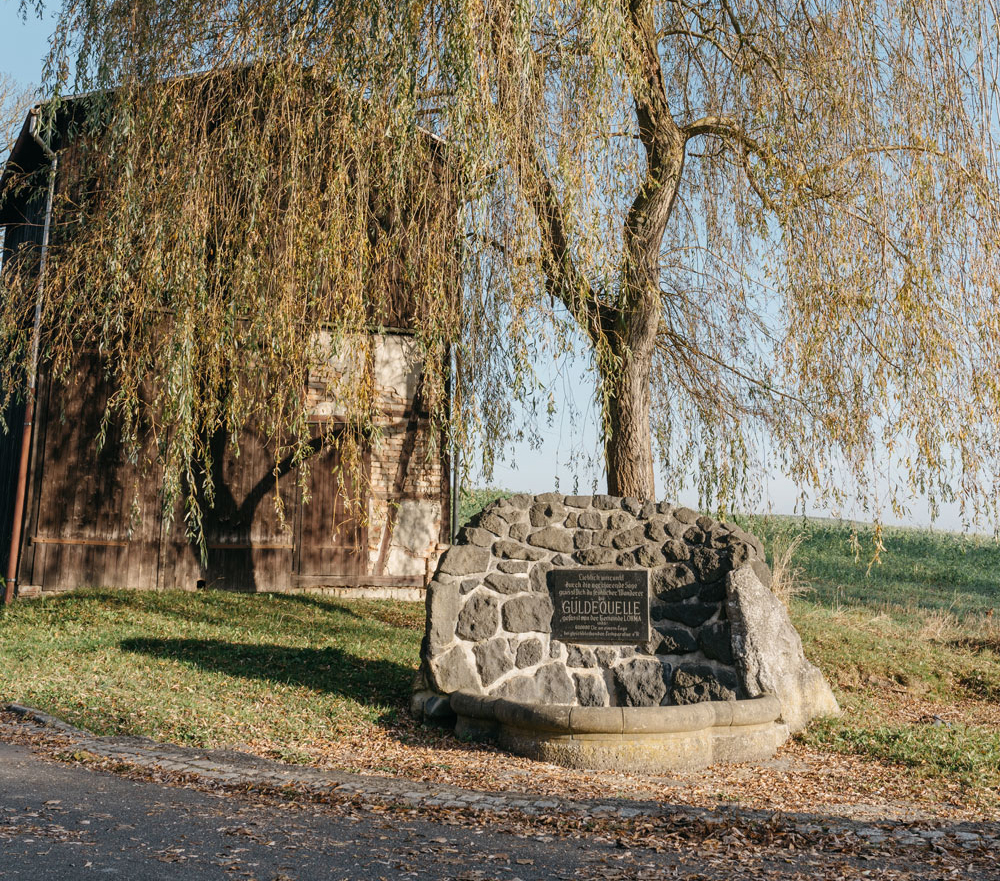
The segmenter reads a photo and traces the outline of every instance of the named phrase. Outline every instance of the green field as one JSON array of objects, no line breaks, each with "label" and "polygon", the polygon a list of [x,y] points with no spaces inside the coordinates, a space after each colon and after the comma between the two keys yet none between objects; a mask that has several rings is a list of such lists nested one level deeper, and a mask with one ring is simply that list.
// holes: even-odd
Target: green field
[{"label": "green field", "polygon": [[[441,735],[409,722],[405,708],[417,662],[425,612],[420,604],[339,600],[325,597],[197,592],[146,593],[94,590],[16,604],[0,612],[0,700],[31,704],[96,732],[144,735],[194,745],[239,745],[292,760],[312,761],[332,742],[364,739],[376,726],[401,742],[430,743]],[[808,656],[825,671],[846,711],[842,718],[811,725],[804,740],[822,749],[861,754],[906,767],[926,780],[965,783],[969,800],[1000,806],[1000,628],[991,610],[999,603],[1000,549],[992,540],[915,530],[887,529],[881,563],[869,568],[871,534],[839,523],[785,518],[743,520],[779,556],[797,534],[803,535],[790,567],[801,594],[789,602]],[[854,539],[860,540],[861,555],[855,559]],[[937,715],[948,723],[928,724]]]},{"label": "green field", "polygon": [[933,610],[948,611],[960,617],[983,615],[1000,604],[1000,544],[991,537],[969,536],[923,529],[884,527],[882,537],[885,549],[870,567],[874,551],[874,531],[870,525],[790,517],[739,517],[741,524],[762,538],[770,554],[787,546],[794,537],[802,536],[794,560],[810,590],[810,599],[828,608],[856,606],[922,614]]}]

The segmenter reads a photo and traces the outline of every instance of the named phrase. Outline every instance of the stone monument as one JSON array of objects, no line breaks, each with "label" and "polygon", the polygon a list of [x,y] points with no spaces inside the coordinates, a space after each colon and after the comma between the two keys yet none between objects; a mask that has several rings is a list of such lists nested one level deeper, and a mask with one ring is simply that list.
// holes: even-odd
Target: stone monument
[{"label": "stone monument", "polygon": [[805,659],[800,640],[781,602],[770,591],[770,575],[759,540],[735,525],[722,523],[687,508],[608,496],[570,496],[548,493],[504,498],[484,509],[442,558],[427,594],[427,625],[412,711],[427,718],[456,719],[459,734],[493,737],[513,751],[573,766],[656,771],[764,758],[812,718],[840,711],[822,674]]}]

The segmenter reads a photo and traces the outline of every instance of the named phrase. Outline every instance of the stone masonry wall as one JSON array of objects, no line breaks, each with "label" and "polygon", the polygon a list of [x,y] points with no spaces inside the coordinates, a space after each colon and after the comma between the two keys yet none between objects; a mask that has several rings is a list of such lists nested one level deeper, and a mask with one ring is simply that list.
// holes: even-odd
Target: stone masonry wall
[{"label": "stone masonry wall", "polygon": [[[771,584],[760,541],[734,524],[724,524],[687,508],[607,496],[569,496],[550,492],[539,496],[517,495],[496,502],[483,511],[442,558],[427,595],[427,633],[423,650],[423,671],[431,691],[444,695],[463,690],[521,701],[590,706],[652,706],[745,698],[749,692],[734,654],[726,580],[732,571],[748,567],[762,584]],[[651,639],[638,645],[597,646],[566,644],[551,637],[552,608],[546,574],[556,567],[649,569]]]}]

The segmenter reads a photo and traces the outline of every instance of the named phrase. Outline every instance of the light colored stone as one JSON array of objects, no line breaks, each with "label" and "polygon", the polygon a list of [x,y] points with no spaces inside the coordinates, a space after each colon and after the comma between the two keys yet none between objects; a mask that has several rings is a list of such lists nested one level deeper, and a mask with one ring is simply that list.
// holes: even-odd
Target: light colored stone
[{"label": "light colored stone", "polygon": [[783,720],[793,733],[802,729],[810,720],[819,716],[839,714],[840,710],[832,691],[819,670],[806,660],[799,635],[795,630],[782,603],[760,581],[752,567],[747,565],[727,575],[727,611],[732,630],[733,655],[748,695],[774,694],[781,702]]},{"label": "light colored stone", "polygon": [[444,694],[465,690],[479,690],[481,686],[469,652],[461,645],[457,645],[446,653],[430,657],[427,662],[427,671],[431,686],[438,692]]},{"label": "light colored stone", "polygon": [[425,576],[427,565],[426,558],[406,549],[398,547],[391,547],[386,558],[384,574],[394,576]]},{"label": "light colored stone", "polygon": [[488,548],[469,545],[454,545],[445,553],[439,564],[438,573],[442,574],[462,576],[483,572],[488,568],[490,557],[490,552]]},{"label": "light colored stone", "polygon": [[438,542],[442,514],[440,503],[418,500],[403,500],[399,504],[392,536],[392,544],[421,554]]}]

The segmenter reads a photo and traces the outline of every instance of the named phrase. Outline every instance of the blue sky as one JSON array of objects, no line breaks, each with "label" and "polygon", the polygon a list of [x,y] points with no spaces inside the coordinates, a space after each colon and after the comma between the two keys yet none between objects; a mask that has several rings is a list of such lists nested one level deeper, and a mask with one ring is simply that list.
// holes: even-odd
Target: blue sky
[{"label": "blue sky", "polygon": [[[526,442],[515,443],[506,452],[504,461],[498,461],[492,483],[518,491],[541,492],[556,488],[569,493],[578,487],[581,492],[589,492],[592,486],[603,492],[605,483],[601,469],[596,415],[592,404],[593,387],[578,369],[558,369],[555,364],[539,366],[539,381],[552,387],[557,411],[552,423],[539,427],[541,445],[534,448]],[[0,69],[12,76],[23,86],[37,85],[41,82],[43,61],[53,27],[51,17],[39,21],[31,11],[24,22],[18,12],[18,0],[3,0],[0,4]],[[762,507],[774,513],[785,514],[793,512],[797,495],[794,485],[780,475],[772,474],[765,477],[765,496]],[[910,505],[911,514],[903,521],[884,515],[885,522],[927,526],[929,522],[926,503],[916,498]],[[961,529],[957,509],[944,508],[935,525],[942,529]],[[697,499],[693,493],[676,501],[695,506]],[[858,511],[842,511],[844,516],[868,519]],[[523,414],[516,410],[511,414],[515,424],[523,421]],[[581,451],[599,464],[579,462]],[[472,483],[482,482],[478,475],[471,474]],[[824,515],[830,512],[810,509],[810,513]],[[569,414],[572,409],[582,415],[576,417]],[[574,407],[565,406],[571,400]]]}]

